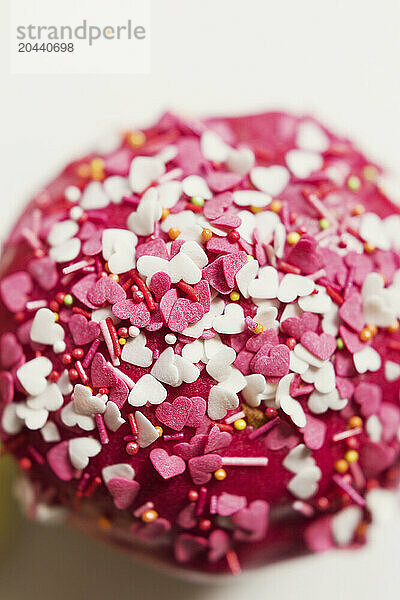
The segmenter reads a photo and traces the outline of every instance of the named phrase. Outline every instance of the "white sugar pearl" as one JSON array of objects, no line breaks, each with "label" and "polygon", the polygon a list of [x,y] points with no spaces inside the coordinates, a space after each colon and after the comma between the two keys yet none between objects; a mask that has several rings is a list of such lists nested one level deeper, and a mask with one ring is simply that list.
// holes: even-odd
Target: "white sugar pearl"
[{"label": "white sugar pearl", "polygon": [[69,215],[72,220],[77,221],[81,218],[84,213],[83,209],[79,206],[73,206],[75,207],[71,208]]},{"label": "white sugar pearl", "polygon": [[165,337],[165,342],[168,344],[172,345],[176,343],[177,339],[175,335],[171,334],[167,334]]},{"label": "white sugar pearl", "polygon": [[75,203],[79,201],[81,196],[81,192],[79,188],[75,186],[69,186],[65,189],[64,194],[65,198],[69,201]]}]

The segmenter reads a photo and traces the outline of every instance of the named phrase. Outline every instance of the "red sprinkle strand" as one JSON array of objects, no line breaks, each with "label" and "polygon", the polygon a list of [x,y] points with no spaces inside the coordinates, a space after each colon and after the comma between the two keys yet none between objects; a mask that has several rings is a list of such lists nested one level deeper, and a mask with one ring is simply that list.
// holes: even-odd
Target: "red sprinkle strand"
[{"label": "red sprinkle strand", "polygon": [[72,311],[77,314],[83,315],[84,316],[88,319],[90,320],[91,318],[91,313],[90,313],[79,307],[74,306],[73,308],[72,306]]},{"label": "red sprinkle strand", "polygon": [[132,432],[133,435],[136,436],[138,435],[138,430],[137,425],[135,419],[134,413],[129,413],[128,416],[128,418]]},{"label": "red sprinkle strand", "polygon": [[200,296],[198,292],[189,284],[182,280],[181,280],[175,285],[183,292],[192,300],[196,302],[200,302]]},{"label": "red sprinkle strand", "polygon": [[330,285],[326,286],[326,292],[335,303],[340,306],[343,304],[344,300],[340,294],[334,290]]},{"label": "red sprinkle strand", "polygon": [[121,355],[121,347],[119,343],[119,340],[117,332],[111,317],[107,317],[106,320],[106,324],[110,334],[113,347],[115,355],[118,357],[122,356]]},{"label": "red sprinkle strand", "polygon": [[300,275],[301,273],[301,269],[295,266],[290,264],[280,260],[279,267],[283,272],[288,273]]},{"label": "red sprinkle strand", "polygon": [[134,282],[143,293],[144,295],[144,299],[148,307],[150,312],[154,312],[156,308],[155,303],[150,291],[145,283],[141,278],[139,274],[136,270],[130,271],[130,275]]}]

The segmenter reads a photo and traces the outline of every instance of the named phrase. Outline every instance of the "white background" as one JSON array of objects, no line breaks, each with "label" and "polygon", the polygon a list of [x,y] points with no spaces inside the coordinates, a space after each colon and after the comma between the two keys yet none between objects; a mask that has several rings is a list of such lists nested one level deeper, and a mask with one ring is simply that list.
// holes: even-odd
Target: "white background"
[{"label": "white background", "polygon": [[[8,75],[6,1],[0,0],[2,75],[0,81],[1,236],[5,234],[24,201],[64,164],[108,131],[149,123],[167,107],[191,115],[242,113],[281,107],[299,112],[313,112],[338,131],[352,136],[370,155],[394,169],[399,169],[400,102],[400,3],[396,0],[280,0],[153,0],[152,25],[152,73],[147,76],[12,76]],[[371,600],[377,597],[392,600],[399,597],[400,516],[382,528],[370,547],[355,554],[341,552],[284,563],[225,586],[200,586],[164,578],[71,531],[51,530],[22,522],[20,531],[0,564],[0,600],[65,600],[107,600],[111,597],[141,599],[181,600],[211,598],[221,600],[274,598],[278,600]]]}]

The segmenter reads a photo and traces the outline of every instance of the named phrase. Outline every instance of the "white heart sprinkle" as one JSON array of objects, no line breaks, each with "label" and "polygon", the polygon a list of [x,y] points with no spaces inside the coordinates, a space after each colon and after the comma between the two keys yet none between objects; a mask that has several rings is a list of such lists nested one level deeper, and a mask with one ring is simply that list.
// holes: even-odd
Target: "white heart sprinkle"
[{"label": "white heart sprinkle", "polygon": [[292,448],[284,459],[282,463],[285,468],[295,474],[299,473],[303,470],[307,468],[314,467],[316,464],[311,452],[304,444],[300,444],[293,448]]},{"label": "white heart sprinkle", "polygon": [[375,372],[379,370],[381,366],[382,362],[380,355],[376,350],[371,347],[367,346],[360,351],[353,354],[353,359],[355,367],[358,373],[362,374],[368,371]]},{"label": "white heart sprinkle", "polygon": [[222,384],[218,384],[212,387],[211,387],[208,398],[208,415],[211,420],[218,420],[224,418],[229,410],[232,410],[238,407],[239,403],[239,399],[237,395]]},{"label": "white heart sprinkle", "polygon": [[24,420],[18,417],[17,412],[17,403],[10,403],[5,406],[3,411],[2,418],[1,422],[2,428],[7,434],[11,435],[15,435],[19,433],[23,428]]},{"label": "white heart sprinkle", "polygon": [[130,196],[131,191],[127,179],[123,177],[119,176],[111,176],[106,178],[103,184],[105,193],[111,200],[115,204],[120,204],[124,196]]},{"label": "white heart sprinkle", "polygon": [[234,349],[227,346],[223,345],[221,349],[216,353],[212,357],[209,361],[206,367],[206,371],[210,374],[209,375],[219,382],[221,382],[229,378],[232,372],[231,364],[233,363],[236,358],[236,353]]},{"label": "white heart sprinkle", "polygon": [[[254,298],[269,299],[276,298],[278,291],[279,285],[278,272],[274,267],[266,266],[260,269],[258,273],[258,277],[249,283],[248,288],[249,295]],[[251,261],[247,264],[250,264],[254,261]]]},{"label": "white heart sprinkle", "polygon": [[259,267],[259,262],[255,258],[254,260],[250,260],[246,263],[240,268],[235,277],[238,288],[244,298],[249,298],[249,287],[256,277]]},{"label": "white heart sprinkle", "polygon": [[309,295],[299,298],[298,303],[301,309],[306,312],[313,312],[319,314],[323,314],[327,313],[331,310],[333,302],[326,292],[325,288],[317,285],[313,285],[313,290],[315,289],[319,292],[317,293]]},{"label": "white heart sprinkle", "polygon": [[179,386],[183,382],[188,383],[192,383],[198,379],[200,372],[198,368],[193,364],[180,355],[176,354],[174,357],[174,363],[178,371],[179,377]]},{"label": "white heart sprinkle", "polygon": [[239,190],[234,192],[233,193],[234,202],[238,206],[244,206],[265,207],[269,205],[272,201],[272,197],[264,192],[255,190]]},{"label": "white heart sprinkle", "polygon": [[55,223],[53,226],[47,238],[49,245],[53,246],[57,246],[67,241],[75,236],[79,229],[79,225],[75,221],[71,220],[66,220]]},{"label": "white heart sprinkle", "polygon": [[373,442],[377,443],[381,441],[381,438],[383,427],[381,422],[377,415],[372,415],[367,419],[366,426],[366,430],[368,435]]},{"label": "white heart sprinkle", "polygon": [[309,120],[301,122],[298,128],[296,138],[296,145],[301,149],[316,152],[324,152],[329,148],[330,144],[329,138],[321,128],[314,122]]},{"label": "white heart sprinkle", "polygon": [[310,467],[303,470],[292,478],[286,488],[296,497],[303,500],[308,499],[315,495],[318,489],[318,482],[322,475],[321,470],[317,467]]},{"label": "white heart sprinkle", "polygon": [[114,432],[118,430],[120,426],[124,424],[126,420],[121,417],[121,413],[117,405],[113,401],[108,401],[106,407],[104,415],[104,421],[107,428]]},{"label": "white heart sprinkle", "polygon": [[166,145],[157,155],[157,156],[162,162],[167,163],[174,159],[178,154],[178,150],[177,146],[173,145]]},{"label": "white heart sprinkle", "polygon": [[184,345],[182,349],[182,356],[187,360],[195,364],[201,361],[203,362],[207,362],[207,359],[205,355],[204,344],[202,340],[196,340],[192,342]]},{"label": "white heart sprinkle", "polygon": [[153,376],[150,374],[144,374],[136,383],[134,387],[129,394],[128,401],[132,406],[143,406],[148,402],[154,405],[157,405],[163,402],[167,396],[167,392],[163,385]]},{"label": "white heart sprinkle", "polygon": [[106,407],[105,400],[107,400],[107,396],[103,396],[101,397],[92,395],[92,391],[90,387],[79,384],[74,387],[73,400],[74,411],[79,414],[89,416],[93,416],[97,414],[104,414]]},{"label": "white heart sprinkle", "polygon": [[95,427],[95,421],[93,417],[79,414],[74,410],[74,405],[73,401],[63,407],[60,414],[61,420],[65,425],[69,427],[73,427],[77,426],[82,429],[86,431],[92,431]]},{"label": "white heart sprinkle", "polygon": [[212,198],[212,193],[208,186],[206,181],[203,177],[196,175],[190,175],[183,180],[182,185],[183,192],[190,197],[195,197],[197,196],[207,200]]},{"label": "white heart sprinkle", "polygon": [[290,365],[289,363],[290,370],[298,374],[303,374],[307,371],[309,367],[308,363],[304,361],[296,355],[294,351],[291,351],[290,354]]},{"label": "white heart sprinkle", "polygon": [[262,306],[262,305],[258,307],[256,314],[254,318],[256,322],[263,326],[263,330],[272,329],[278,329],[280,323],[276,319],[278,312],[277,308],[273,306]]},{"label": "white heart sprinkle", "polygon": [[46,443],[52,443],[57,442],[61,440],[61,438],[57,425],[51,421],[48,421],[41,430],[41,432],[43,439]]},{"label": "white heart sprinkle", "polygon": [[30,335],[32,341],[37,343],[54,346],[58,342],[63,341],[65,335],[63,327],[56,322],[56,316],[54,312],[46,308],[42,308],[37,311],[33,320]]},{"label": "white heart sprinkle", "polygon": [[385,362],[385,376],[386,380],[391,382],[395,381],[400,378],[400,364],[389,360]]},{"label": "white heart sprinkle", "polygon": [[284,190],[288,183],[290,178],[290,175],[288,171],[285,167],[278,165],[274,165],[269,167],[255,167],[251,170],[250,179],[253,185],[259,190],[267,193],[272,196],[277,196]]},{"label": "white heart sprinkle", "polygon": [[121,357],[122,360],[139,367],[148,367],[152,364],[153,358],[153,353],[146,345],[147,340],[144,333],[140,333],[138,336],[128,339],[122,350]]},{"label": "white heart sprinkle", "polygon": [[362,519],[363,512],[361,508],[357,506],[347,506],[332,517],[331,528],[333,538],[338,546],[347,546],[350,544],[354,537],[356,530]]},{"label": "white heart sprinkle", "polygon": [[31,430],[37,430],[42,428],[45,424],[47,420],[48,416],[48,410],[42,408],[40,409],[33,409],[28,406],[24,403],[19,403],[16,407],[16,414],[19,419],[24,420],[27,428]]},{"label": "white heart sprinkle", "polygon": [[[280,283],[277,297],[282,302],[288,303],[294,301],[298,296],[302,297],[307,296],[313,292],[316,284],[310,279],[306,277],[289,273],[285,275]],[[300,299],[299,304],[300,306]]]},{"label": "white heart sprinkle", "polygon": [[195,241],[188,241],[183,244],[180,249],[180,252],[188,256],[195,264],[199,269],[203,269],[208,263],[208,259],[207,255],[199,244]]},{"label": "white heart sprinkle", "polygon": [[[267,384],[264,376],[260,374],[252,374],[245,377],[246,381],[246,387],[242,391],[242,395],[244,399],[248,406],[255,407],[259,406],[263,400],[268,399],[275,396],[276,385]],[[270,386],[274,389],[269,392],[268,390],[268,386]]]},{"label": "white heart sprinkle", "polygon": [[73,388],[69,378],[68,370],[65,369],[61,374],[57,381],[57,385],[59,388],[63,396],[69,395],[72,392]]},{"label": "white heart sprinkle", "polygon": [[116,478],[120,478],[129,480],[133,480],[135,476],[135,471],[132,466],[126,463],[117,463],[103,468],[102,473],[103,481],[107,484],[111,479]]},{"label": "white heart sprinkle", "polygon": [[76,469],[81,470],[87,467],[89,463],[89,459],[100,453],[102,447],[99,441],[95,439],[86,437],[82,437],[80,438],[74,438],[69,441],[69,454],[71,462]]},{"label": "white heart sprinkle", "polygon": [[208,160],[216,163],[220,163],[225,162],[228,157],[231,150],[230,146],[225,143],[214,131],[208,130],[202,134],[200,142],[201,147],[201,151],[204,157]]},{"label": "white heart sprinkle", "polygon": [[312,173],[321,169],[323,165],[323,160],[320,154],[314,152],[294,149],[286,153],[286,162],[290,170],[297,178],[302,179],[309,177]]},{"label": "white heart sprinkle", "polygon": [[79,255],[81,247],[81,241],[77,238],[72,238],[60,244],[49,249],[49,255],[55,262],[60,263],[69,262],[75,259]]},{"label": "white heart sprinkle", "polygon": [[174,207],[177,203],[182,193],[182,183],[179,181],[171,181],[159,185],[157,188],[158,194],[158,201],[161,207],[169,209]]},{"label": "white heart sprinkle", "polygon": [[155,224],[161,217],[162,209],[158,199],[158,193],[156,188],[150,188],[143,196],[136,210],[130,214],[127,220],[127,225],[129,229],[139,236],[146,236],[151,234],[154,232]]},{"label": "white heart sprinkle", "polygon": [[26,392],[30,395],[39,395],[45,390],[47,383],[46,377],[49,375],[52,370],[52,362],[46,357],[41,356],[27,362],[17,370],[17,377]]},{"label": "white heart sprinkle", "polygon": [[199,282],[202,276],[202,272],[192,259],[188,255],[181,251],[180,251],[169,261],[168,268],[168,272],[173,283],[177,283],[182,279],[187,283],[191,285]]},{"label": "white heart sprinkle", "polygon": [[107,207],[110,202],[109,198],[105,192],[101,183],[97,181],[93,181],[88,184],[84,190],[83,194],[80,201],[80,205],[83,209],[88,210],[95,209],[99,209]]},{"label": "white heart sprinkle", "polygon": [[319,368],[317,368],[310,366],[308,370],[304,373],[301,376],[303,380],[308,383],[314,383],[315,389],[324,394],[327,394],[331,392],[335,389],[336,382],[335,381],[335,373],[334,368],[332,362],[327,361]]},{"label": "white heart sprinkle", "polygon": [[159,257],[147,255],[142,255],[137,261],[137,268],[140,274],[146,277],[147,280],[150,280],[153,275],[158,272],[164,272],[168,273],[169,267],[169,262],[166,260]]},{"label": "white heart sprinkle", "polygon": [[361,218],[359,233],[364,240],[372,244],[382,250],[390,250],[390,240],[387,234],[384,222],[376,213],[365,213]]},{"label": "white heart sprinkle", "polygon": [[228,158],[227,156],[226,164],[229,170],[233,172],[243,176],[247,174],[251,169],[255,162],[255,157],[253,151],[247,148],[243,148],[239,149],[231,149]]},{"label": "white heart sprinkle", "polygon": [[225,304],[223,299],[216,297],[211,303],[210,311],[204,315],[198,323],[189,326],[182,331],[183,335],[194,338],[197,338],[202,335],[203,331],[212,327],[214,319],[223,312]]},{"label": "white heart sprinkle", "polygon": [[276,393],[276,403],[291,419],[296,426],[303,427],[306,425],[306,419],[304,411],[299,401],[291,397],[290,392],[290,386],[294,378],[294,374],[290,373],[282,378],[279,382]]},{"label": "white heart sprinkle", "polygon": [[216,317],[213,322],[213,326],[215,330],[219,333],[228,334],[236,334],[241,333],[244,329],[245,322],[243,309],[240,305],[232,303],[228,303],[225,307],[224,314]]},{"label": "white heart sprinkle", "polygon": [[174,361],[175,355],[173,349],[170,347],[164,350],[154,364],[151,371],[151,375],[161,382],[171,386],[176,387],[179,385],[180,378],[179,373]]},{"label": "white heart sprinkle", "polygon": [[29,396],[27,399],[27,405],[31,408],[37,410],[41,409],[45,409],[48,411],[55,411],[59,409],[63,404],[63,397],[59,388],[56,383],[48,383],[45,389],[41,394],[34,396]]},{"label": "white heart sprinkle", "polygon": [[138,436],[137,440],[140,448],[146,448],[159,438],[159,434],[153,425],[140,411],[135,411],[135,419],[138,430]]},{"label": "white heart sprinkle", "polygon": [[115,274],[119,274],[127,272],[135,267],[135,249],[137,242],[137,238],[134,233],[126,230],[110,228],[103,231],[102,238],[102,249],[103,257],[108,263],[110,271]]},{"label": "white heart sprinkle", "polygon": [[347,399],[341,399],[337,390],[335,389],[330,392],[325,394],[320,392],[316,390],[311,394],[308,400],[308,406],[311,412],[315,414],[321,414],[325,413],[328,409],[335,410],[341,410],[347,405],[348,401]]},{"label": "white heart sprinkle", "polygon": [[138,156],[133,159],[130,168],[129,181],[132,191],[136,193],[141,193],[154,182],[165,173],[165,165],[163,161],[156,157]]}]

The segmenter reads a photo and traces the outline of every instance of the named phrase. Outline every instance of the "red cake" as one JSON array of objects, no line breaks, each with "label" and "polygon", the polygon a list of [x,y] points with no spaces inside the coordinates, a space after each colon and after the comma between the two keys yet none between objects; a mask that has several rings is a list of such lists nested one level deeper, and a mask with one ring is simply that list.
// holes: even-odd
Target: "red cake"
[{"label": "red cake", "polygon": [[115,546],[165,566],[203,573],[224,574],[309,552],[363,545],[372,519],[370,497],[377,488],[395,488],[399,478],[400,424],[400,213],[381,188],[382,170],[367,160],[348,140],[335,136],[312,118],[273,113],[242,117],[188,121],[167,113],[149,130],[126,132],[114,146],[71,163],[31,201],[4,246],[0,282],[1,364],[0,431],[4,450],[15,455],[23,475],[17,490],[29,516],[42,521],[66,520]]}]

